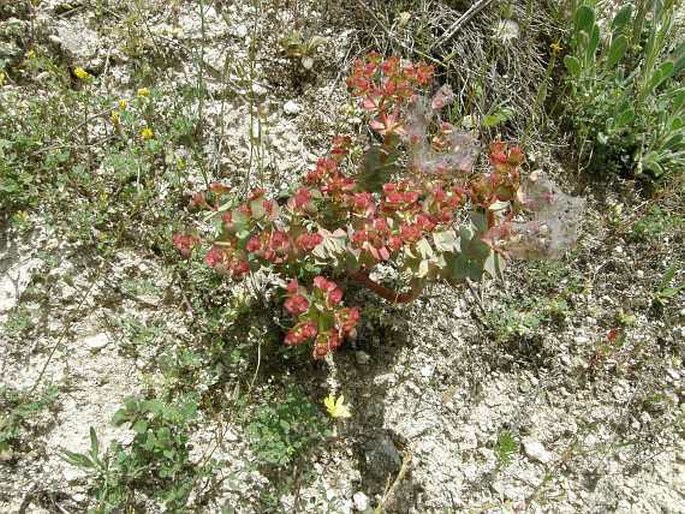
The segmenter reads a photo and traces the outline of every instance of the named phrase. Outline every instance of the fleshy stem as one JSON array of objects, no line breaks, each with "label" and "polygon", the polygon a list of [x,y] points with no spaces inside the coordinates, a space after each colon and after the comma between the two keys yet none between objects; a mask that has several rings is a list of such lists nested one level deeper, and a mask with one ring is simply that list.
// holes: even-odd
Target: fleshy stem
[{"label": "fleshy stem", "polygon": [[401,293],[380,284],[376,282],[369,277],[368,271],[364,270],[360,270],[351,276],[354,280],[365,286],[379,296],[388,301],[395,304],[403,304],[410,303],[418,297],[423,290],[424,286],[423,282],[419,281],[412,281],[412,286],[410,291],[405,293]]}]

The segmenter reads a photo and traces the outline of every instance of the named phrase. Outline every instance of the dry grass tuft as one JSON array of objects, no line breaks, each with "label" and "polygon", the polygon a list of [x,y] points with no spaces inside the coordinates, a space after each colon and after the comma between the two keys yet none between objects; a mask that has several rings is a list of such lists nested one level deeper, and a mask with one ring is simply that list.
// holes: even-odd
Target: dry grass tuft
[{"label": "dry grass tuft", "polygon": [[[341,5],[331,6],[331,12],[345,12],[346,23],[357,27],[356,37],[359,54],[372,49],[388,54],[395,53],[411,58],[427,60],[436,65],[444,81],[451,83],[458,96],[461,116],[470,115],[481,121],[488,116],[502,114],[508,120],[507,127],[515,134],[537,138],[535,133],[542,124],[545,93],[554,86],[551,82],[552,74],[548,67],[550,44],[557,41],[560,33],[555,12],[560,8],[539,0],[513,0],[505,7],[502,2],[480,1],[474,2],[422,0],[386,1],[349,0]],[[445,37],[453,32],[453,37]]]}]

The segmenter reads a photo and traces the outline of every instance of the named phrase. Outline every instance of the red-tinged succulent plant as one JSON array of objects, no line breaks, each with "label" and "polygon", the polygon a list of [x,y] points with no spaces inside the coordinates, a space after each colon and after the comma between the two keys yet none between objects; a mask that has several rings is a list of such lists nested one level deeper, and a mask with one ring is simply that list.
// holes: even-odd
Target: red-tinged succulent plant
[{"label": "red-tinged succulent plant", "polygon": [[[215,183],[207,194],[196,194],[194,204],[216,211],[219,233],[205,257],[207,264],[237,280],[264,267],[285,278],[284,308],[294,320],[284,340],[290,346],[312,341],[314,358],[321,358],[339,347],[345,338],[354,337],[361,313],[358,308],[344,306],[343,284],[354,280],[391,302],[409,302],[418,296],[426,283],[440,279],[455,284],[501,273],[507,258],[541,258],[558,256],[574,242],[584,201],[562,194],[551,180],[537,173],[523,178],[524,153],[521,148],[498,140],[489,145],[489,172],[474,172],[480,146],[472,134],[457,129],[441,117],[441,111],[455,99],[449,86],[442,86],[431,99],[421,93],[432,81],[433,67],[373,53],[355,63],[346,84],[368,115],[370,129],[377,134],[358,161],[351,157],[352,140],[344,135],[335,137],[330,152],[319,160],[288,199],[275,201],[261,189],[254,190],[246,202],[237,205],[233,198],[221,205],[220,201],[229,191]],[[377,263],[389,263],[412,276],[409,292],[396,292],[369,278]],[[184,257],[199,243],[195,235],[174,235],[174,243]]]}]

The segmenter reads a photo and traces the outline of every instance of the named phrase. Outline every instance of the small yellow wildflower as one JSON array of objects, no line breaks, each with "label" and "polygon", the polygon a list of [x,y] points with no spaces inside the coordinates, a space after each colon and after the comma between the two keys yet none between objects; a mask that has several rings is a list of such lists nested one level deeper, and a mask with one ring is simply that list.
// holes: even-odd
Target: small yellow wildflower
[{"label": "small yellow wildflower", "polygon": [[149,88],[145,87],[138,89],[137,94],[138,97],[147,97],[150,95],[150,91]]},{"label": "small yellow wildflower", "polygon": [[2,71],[0,71],[0,85],[1,87],[4,83],[5,79],[5,73]]},{"label": "small yellow wildflower", "polygon": [[13,217],[18,223],[25,224],[28,220],[28,215],[26,211],[20,210],[15,213]]},{"label": "small yellow wildflower", "polygon": [[76,66],[78,67],[75,67],[73,72],[76,77],[81,80],[84,81],[90,78],[90,74],[82,67],[80,66]]},{"label": "small yellow wildflower", "polygon": [[558,42],[555,42],[550,44],[550,48],[552,52],[554,55],[558,55],[563,50],[563,46]]},{"label": "small yellow wildflower", "polygon": [[152,129],[148,127],[146,127],[141,130],[140,134],[142,139],[145,140],[149,140],[154,138],[154,133]]},{"label": "small yellow wildflower", "polygon": [[348,405],[346,405],[344,399],[344,395],[340,395],[337,400],[333,394],[329,394],[324,400],[324,404],[330,416],[334,418],[347,418],[351,417],[351,413]]},{"label": "small yellow wildflower", "polygon": [[30,60],[35,58],[36,57],[36,53],[35,50],[32,49],[28,51],[26,55],[26,58]]},{"label": "small yellow wildflower", "polygon": [[123,99],[120,99],[118,102],[119,109],[122,110],[126,110],[128,106],[128,104],[127,100]]},{"label": "small yellow wildflower", "polygon": [[120,115],[119,111],[112,111],[110,115],[110,118],[113,124],[115,125],[119,125],[120,121]]}]

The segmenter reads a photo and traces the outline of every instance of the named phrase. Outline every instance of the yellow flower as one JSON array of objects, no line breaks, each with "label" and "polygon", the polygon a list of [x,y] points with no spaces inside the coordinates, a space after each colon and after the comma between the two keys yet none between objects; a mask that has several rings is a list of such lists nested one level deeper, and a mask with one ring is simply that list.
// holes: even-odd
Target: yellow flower
[{"label": "yellow flower", "polygon": [[120,99],[118,102],[119,109],[122,110],[126,110],[128,106],[128,104],[127,100],[123,99]]},{"label": "yellow flower", "polygon": [[32,49],[28,51],[26,55],[26,58],[30,60],[35,58],[36,54],[35,50]]},{"label": "yellow flower", "polygon": [[150,91],[149,88],[145,87],[138,89],[137,94],[138,97],[147,97],[150,95]]},{"label": "yellow flower", "polygon": [[145,140],[149,140],[153,138],[154,138],[154,133],[152,129],[148,127],[146,127],[141,130],[140,134],[142,139]]},{"label": "yellow flower", "polygon": [[351,417],[351,413],[348,405],[346,405],[344,399],[344,395],[340,395],[340,397],[336,399],[333,394],[329,394],[324,400],[324,404],[327,409],[330,416],[334,418],[347,418]]},{"label": "yellow flower", "polygon": [[83,81],[88,80],[86,79],[90,78],[90,74],[81,66],[78,66],[74,68],[74,75],[79,79]]},{"label": "yellow flower", "polygon": [[559,42],[555,42],[551,44],[550,47],[551,50],[554,55],[558,55],[563,49],[563,47]]},{"label": "yellow flower", "polygon": [[117,111],[112,111],[110,115],[110,118],[112,122],[114,125],[118,125],[120,122],[120,113]]},{"label": "yellow flower", "polygon": [[26,211],[20,210],[14,214],[14,219],[19,223],[26,223],[28,220],[28,215]]},{"label": "yellow flower", "polygon": [[0,71],[0,85],[1,87],[4,83],[5,79],[5,73],[2,71]]}]

